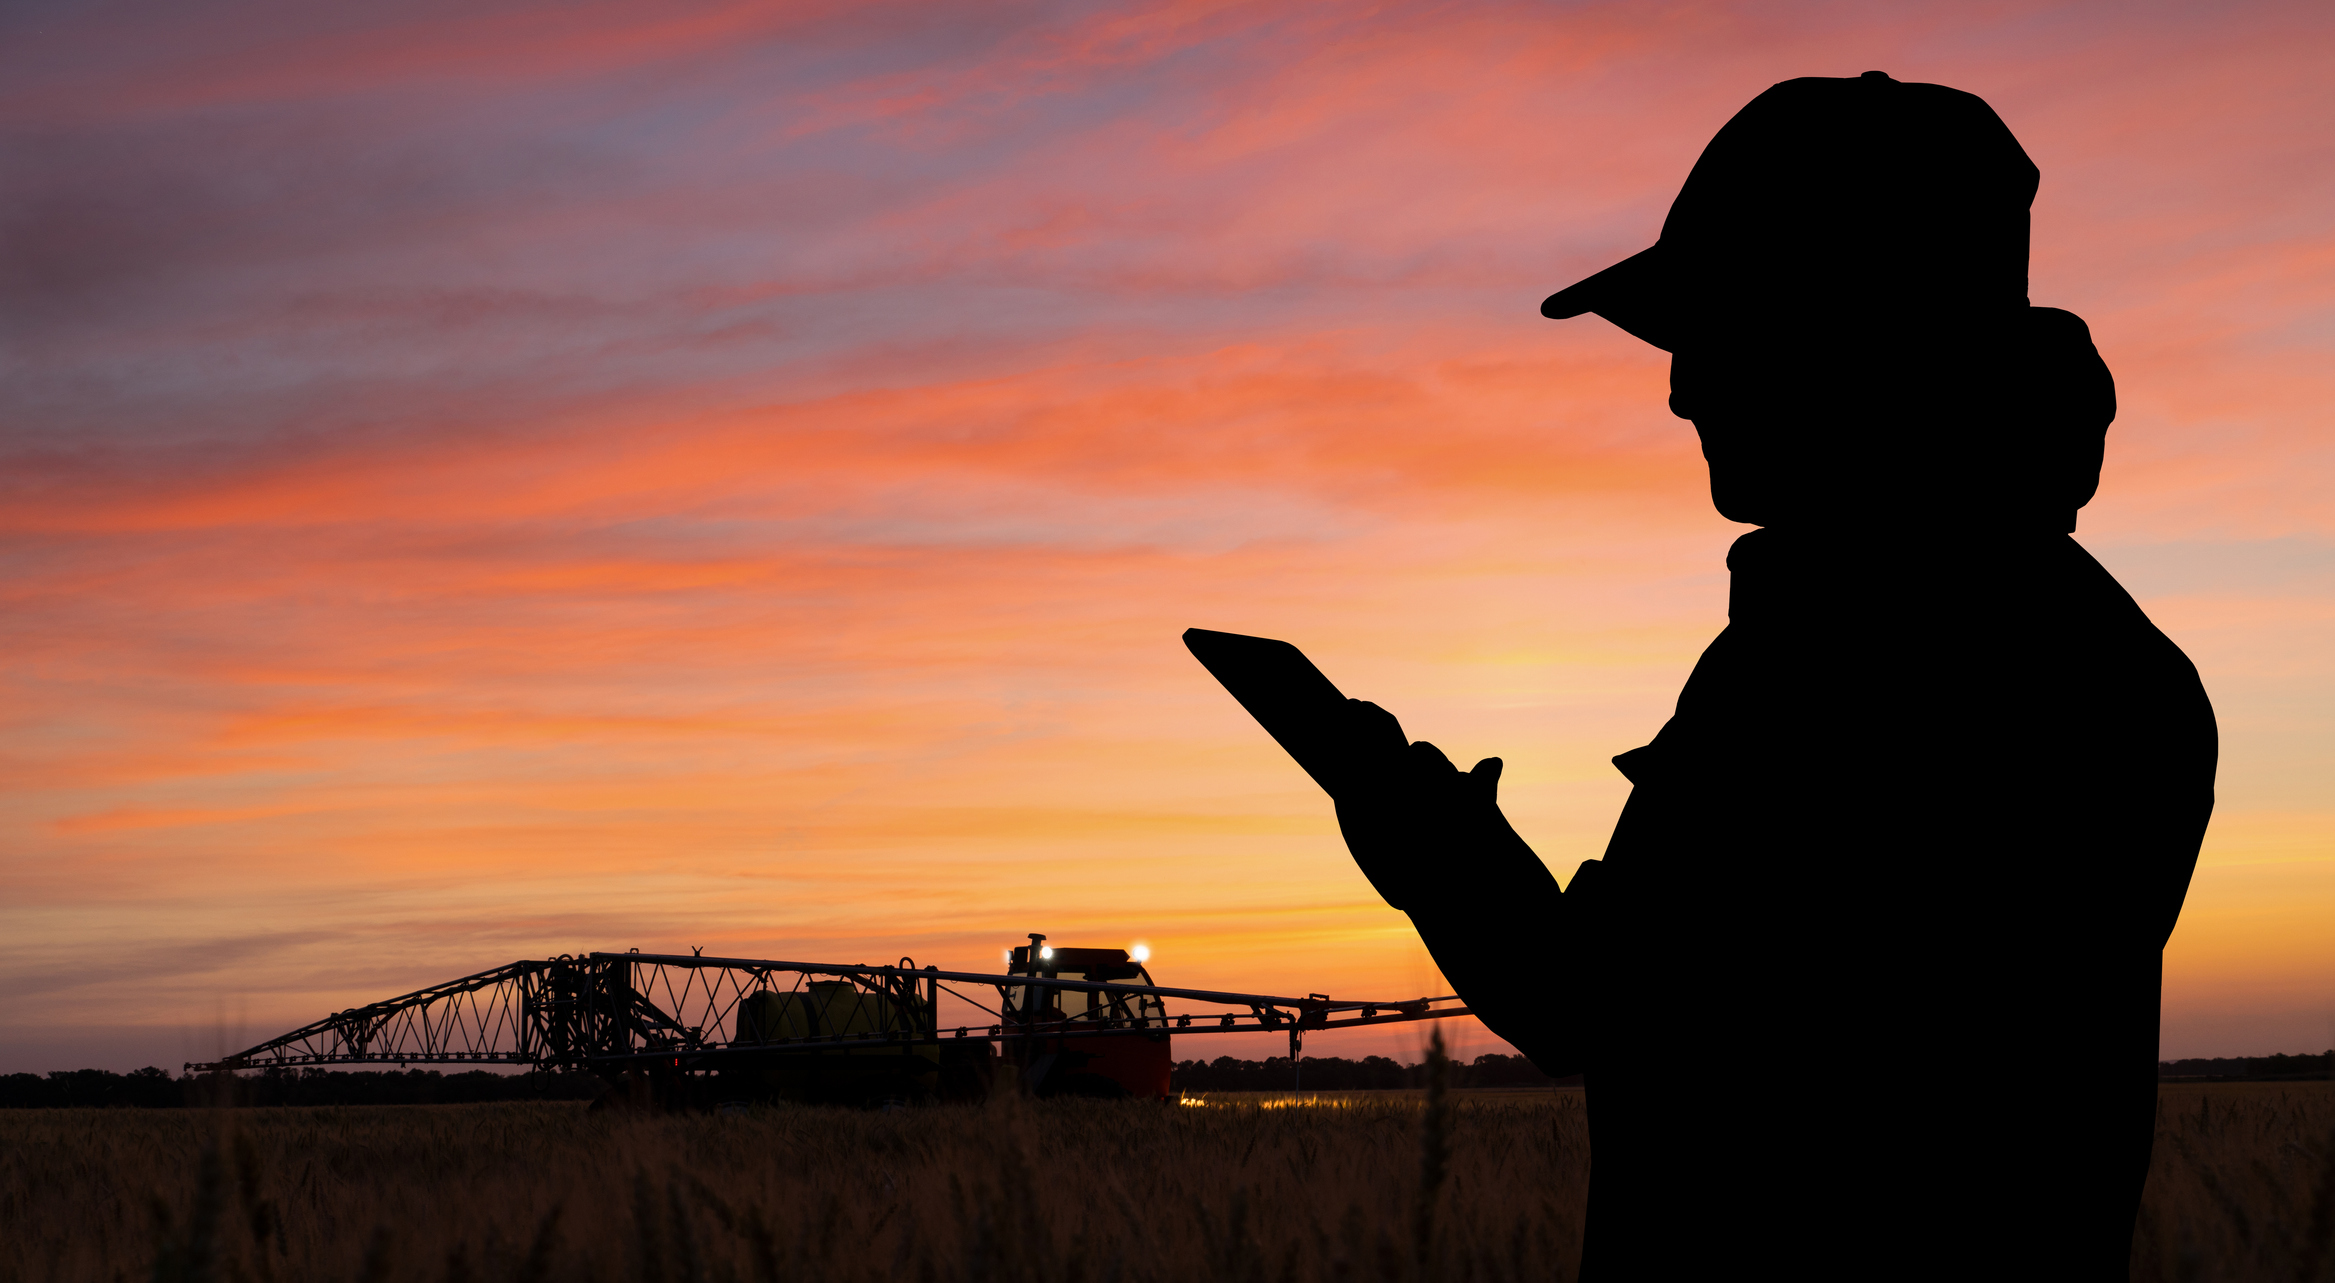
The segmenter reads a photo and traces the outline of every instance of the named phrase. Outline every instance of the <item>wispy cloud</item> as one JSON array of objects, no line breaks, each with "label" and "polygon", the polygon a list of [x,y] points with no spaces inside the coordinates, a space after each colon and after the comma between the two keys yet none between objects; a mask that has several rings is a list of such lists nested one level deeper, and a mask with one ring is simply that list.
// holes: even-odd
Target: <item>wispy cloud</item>
[{"label": "wispy cloud", "polygon": [[[1154,939],[1177,979],[1395,993],[1432,984],[1422,953],[1341,855],[1322,800],[1175,646],[1191,623],[1289,636],[1456,755],[1504,753],[1513,811],[1561,875],[1599,850],[1625,785],[1604,760],[1650,735],[1724,611],[1727,525],[1709,511],[1691,430],[1667,416],[1661,356],[1594,320],[1551,326],[1533,313],[1542,294],[1647,243],[1702,142],[1772,80],[1879,68],[1988,96],[2042,164],[2033,295],[2091,319],[2126,407],[2084,536],[2198,658],[2223,712],[2229,758],[2211,869],[2287,850],[2281,888],[2335,909],[2328,606],[2331,241],[2324,6],[2259,4],[2201,14],[2120,6],[930,4],[428,5],[390,11],[246,0],[225,6],[18,7],[0,16],[0,892],[11,937],[0,1020],[53,1049],[74,1025],[71,958],[131,937],[142,984],[114,1018],[162,1026],[237,993],[266,1026],[538,950],[688,943],[972,963],[1026,929]],[[2249,937],[2250,890],[2204,877],[2177,945],[2169,1047],[2205,1052],[2281,1050],[2302,1000],[2266,1000],[2243,1039],[2210,1011],[2246,986],[2287,994],[2317,957],[2297,936]]]}]

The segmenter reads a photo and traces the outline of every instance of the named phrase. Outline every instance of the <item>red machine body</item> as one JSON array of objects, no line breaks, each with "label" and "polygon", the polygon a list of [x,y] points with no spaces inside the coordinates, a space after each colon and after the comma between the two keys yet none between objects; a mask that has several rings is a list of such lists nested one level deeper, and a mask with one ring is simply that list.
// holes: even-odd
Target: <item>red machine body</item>
[{"label": "red machine body", "polygon": [[[1150,1099],[1169,1099],[1172,1062],[1168,1017],[1162,1000],[1138,989],[1122,995],[1103,990],[1055,990],[1033,982],[1006,991],[1004,1049],[1022,1064],[1025,1085],[1038,1094]],[[1031,944],[1009,950],[1007,973],[1040,979],[1153,985],[1142,962],[1123,949],[1050,947],[1042,935],[1032,934]],[[1123,1035],[1098,1030],[1126,1030]]]}]

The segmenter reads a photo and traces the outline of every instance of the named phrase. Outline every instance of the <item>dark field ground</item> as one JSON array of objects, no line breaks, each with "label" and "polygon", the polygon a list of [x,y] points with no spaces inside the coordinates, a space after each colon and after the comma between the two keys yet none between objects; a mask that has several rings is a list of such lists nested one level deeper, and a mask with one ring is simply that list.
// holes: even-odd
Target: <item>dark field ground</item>
[{"label": "dark field ground", "polygon": [[[1048,1283],[1154,1280],[1541,1280],[1573,1275],[1589,1151],[1577,1092],[1456,1093],[1439,1112],[1415,1093],[1364,1093],[1306,1103],[1270,1096],[1214,1096],[1205,1108],[1068,1100],[873,1112],[785,1107],[721,1116],[619,1117],[556,1104],[190,1110],[28,1110],[0,1112],[0,1280],[671,1280],[1007,1280]],[[2335,1083],[2170,1085],[2162,1090],[2157,1158],[2136,1243],[2135,1280],[2297,1280],[2335,1277]]]}]

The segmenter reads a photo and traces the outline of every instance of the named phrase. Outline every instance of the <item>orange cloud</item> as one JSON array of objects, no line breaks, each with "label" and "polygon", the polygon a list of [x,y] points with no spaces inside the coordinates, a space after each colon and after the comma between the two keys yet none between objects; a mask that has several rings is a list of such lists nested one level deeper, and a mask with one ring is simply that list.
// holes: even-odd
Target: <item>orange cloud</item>
[{"label": "orange cloud", "polygon": [[1255,6],[1179,2],[1060,14],[979,6],[480,6],[363,19],[256,4],[119,26],[62,18],[0,45],[11,340],[26,357],[0,403],[0,883],[9,1028],[60,1031],[106,982],[53,963],[117,948],[145,981],[107,1009],[126,1028],[248,1000],[253,1039],[342,1006],[532,952],[713,943],[732,953],[980,964],[1023,931],[1156,946],[1165,980],[1406,997],[1440,986],[1402,917],[1378,905],[1341,850],[1323,799],[1174,642],[1193,623],[1285,636],[1458,757],[1504,754],[1510,811],[1561,877],[1598,852],[1627,786],[1605,759],[1650,737],[1725,611],[1728,525],[1710,511],[1692,429],[1666,414],[1663,358],[1598,321],[1542,322],[1539,296],[1646,244],[1704,138],[1769,81],[1878,67],[1988,95],[2042,163],[2033,294],[2090,317],[2125,404],[2082,536],[2198,659],[2225,720],[2224,806],[2168,970],[2168,1053],[2221,1054],[2315,1046],[2334,833],[2318,784],[2335,765],[2324,305],[2334,284],[2313,126],[2329,107],[2316,11],[2257,4],[2201,18],[2123,9]]}]

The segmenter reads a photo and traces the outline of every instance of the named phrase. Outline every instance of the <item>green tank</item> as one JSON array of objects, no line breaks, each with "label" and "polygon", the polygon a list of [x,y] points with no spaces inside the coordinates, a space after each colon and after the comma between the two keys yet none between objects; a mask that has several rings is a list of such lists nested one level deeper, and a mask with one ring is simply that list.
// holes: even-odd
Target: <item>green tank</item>
[{"label": "green tank", "polygon": [[763,1092],[789,1099],[812,1101],[863,1101],[888,1097],[919,1098],[938,1094],[942,1049],[930,1042],[904,1044],[884,1037],[926,1034],[933,1028],[934,1010],[926,1000],[868,991],[846,980],[815,981],[791,992],[761,991],[740,1000],[733,1048],[771,1047],[773,1053],[745,1073],[751,1083]]}]

